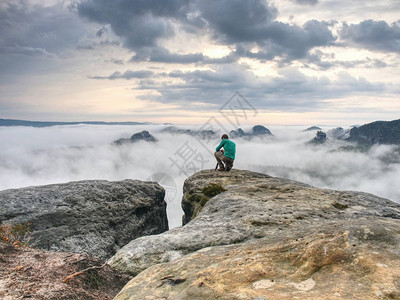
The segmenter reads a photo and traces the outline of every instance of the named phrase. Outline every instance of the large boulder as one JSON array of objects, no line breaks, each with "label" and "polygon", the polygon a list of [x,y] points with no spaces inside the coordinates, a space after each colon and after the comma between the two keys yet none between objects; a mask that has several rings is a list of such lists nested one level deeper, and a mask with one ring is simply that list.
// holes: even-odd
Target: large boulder
[{"label": "large boulder", "polygon": [[132,240],[141,236],[160,233],[168,230],[168,224],[166,212],[166,204],[164,200],[165,190],[156,183],[133,180],[126,180],[114,182],[91,180],[16,189],[0,191],[0,222],[11,224],[29,224],[31,231],[30,241],[33,245],[47,250],[62,251],[77,253],[84,252],[103,259],[108,258],[123,246]]},{"label": "large boulder", "polygon": [[289,299],[297,298],[304,299],[326,298],[351,299],[400,298],[400,288],[398,281],[400,274],[400,205],[388,200],[367,193],[338,191],[317,188],[297,182],[243,170],[233,170],[227,173],[204,170],[188,178],[184,185],[183,206],[191,213],[185,226],[157,235],[136,239],[121,249],[108,261],[112,266],[137,276],[128,283],[115,299]]}]

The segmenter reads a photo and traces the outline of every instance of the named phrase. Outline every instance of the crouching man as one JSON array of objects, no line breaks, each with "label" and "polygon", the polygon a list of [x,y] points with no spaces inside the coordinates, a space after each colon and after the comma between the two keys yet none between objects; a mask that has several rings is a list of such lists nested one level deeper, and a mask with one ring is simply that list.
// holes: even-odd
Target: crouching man
[{"label": "crouching man", "polygon": [[219,166],[218,171],[229,171],[232,169],[234,160],[235,158],[236,146],[234,142],[230,141],[228,136],[227,134],[223,134],[221,138],[221,143],[217,146],[216,151],[214,154],[216,158],[218,165]]}]

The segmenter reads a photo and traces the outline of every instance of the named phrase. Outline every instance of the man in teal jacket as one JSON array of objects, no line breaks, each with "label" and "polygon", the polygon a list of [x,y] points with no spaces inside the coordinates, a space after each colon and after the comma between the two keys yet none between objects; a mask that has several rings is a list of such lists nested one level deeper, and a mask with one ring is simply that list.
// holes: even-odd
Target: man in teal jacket
[{"label": "man in teal jacket", "polygon": [[[230,141],[228,136],[227,134],[223,134],[221,138],[221,143],[217,146],[216,151],[214,154],[218,163],[219,168],[218,171],[229,171],[232,169],[234,160],[235,158],[236,146],[234,142]],[[224,165],[225,162],[225,167]]]}]

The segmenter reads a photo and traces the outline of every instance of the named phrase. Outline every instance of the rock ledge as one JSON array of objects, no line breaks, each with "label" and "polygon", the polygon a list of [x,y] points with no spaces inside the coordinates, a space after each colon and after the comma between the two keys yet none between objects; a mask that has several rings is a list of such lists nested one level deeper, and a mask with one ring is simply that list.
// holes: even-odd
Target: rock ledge
[{"label": "rock ledge", "polygon": [[79,253],[87,253],[96,257],[104,259],[108,258],[123,246],[132,240],[140,236],[160,233],[168,230],[168,225],[166,213],[166,204],[164,200],[164,189],[156,183],[133,180],[127,180],[112,182],[96,180],[74,182],[0,191],[0,221],[11,224],[23,224],[30,223],[31,231],[31,242],[36,246],[46,250]]},{"label": "rock ledge", "polygon": [[211,183],[219,184],[227,190],[203,202],[200,210],[185,226],[157,235],[136,239],[121,249],[109,262],[113,266],[137,276],[130,281],[115,299],[303,299],[361,299],[400,298],[400,205],[367,193],[337,191],[317,188],[300,183],[243,170],[233,170],[228,173],[218,173],[211,170],[203,170],[185,180],[183,203],[190,203],[197,197],[189,197]]}]

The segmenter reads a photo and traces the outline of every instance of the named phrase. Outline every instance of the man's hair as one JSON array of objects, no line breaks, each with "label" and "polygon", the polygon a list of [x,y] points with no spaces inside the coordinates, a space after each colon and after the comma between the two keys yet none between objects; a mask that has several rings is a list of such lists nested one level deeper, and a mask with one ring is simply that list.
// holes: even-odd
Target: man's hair
[{"label": "man's hair", "polygon": [[229,139],[228,135],[227,134],[223,134],[221,138],[222,139]]}]

